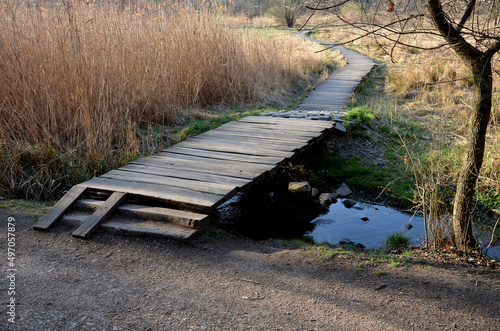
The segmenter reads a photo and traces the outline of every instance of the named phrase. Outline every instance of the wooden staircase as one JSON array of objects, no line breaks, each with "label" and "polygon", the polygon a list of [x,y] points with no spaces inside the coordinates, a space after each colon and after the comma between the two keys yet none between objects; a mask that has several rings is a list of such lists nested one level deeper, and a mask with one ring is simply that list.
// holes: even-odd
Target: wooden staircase
[{"label": "wooden staircase", "polygon": [[[82,186],[75,186],[45,215],[34,225],[34,229],[41,230],[49,230],[57,221],[76,228],[72,236],[83,238],[89,238],[99,227],[106,231],[124,235],[159,237],[184,241],[190,240],[198,230],[210,228],[211,219],[209,215],[188,211],[157,206],[149,206],[138,201],[134,203],[122,203],[127,197],[127,193],[115,192],[111,194],[92,190]],[[211,220],[217,219],[216,214]]]}]

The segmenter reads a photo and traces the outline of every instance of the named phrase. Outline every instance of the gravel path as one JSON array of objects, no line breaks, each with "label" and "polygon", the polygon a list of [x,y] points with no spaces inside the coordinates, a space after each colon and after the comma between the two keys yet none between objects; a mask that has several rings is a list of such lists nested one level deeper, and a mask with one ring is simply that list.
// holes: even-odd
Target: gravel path
[{"label": "gravel path", "polygon": [[[15,325],[7,321],[8,315],[3,313],[0,322],[0,330],[348,330],[444,330],[497,330],[500,323],[500,279],[498,271],[433,263],[413,263],[403,267],[394,267],[390,263],[338,253],[329,259],[321,258],[325,250],[302,247],[298,244],[276,241],[259,241],[235,237],[217,237],[186,244],[163,240],[122,237],[100,232],[88,240],[74,239],[67,228],[60,226],[48,233],[31,230],[34,217],[0,209],[0,218],[14,217],[16,221],[16,262]],[[2,302],[8,302],[7,289],[9,282],[2,276],[1,284]],[[6,252],[6,230],[0,234],[1,251]],[[3,275],[6,266],[2,261]]]}]

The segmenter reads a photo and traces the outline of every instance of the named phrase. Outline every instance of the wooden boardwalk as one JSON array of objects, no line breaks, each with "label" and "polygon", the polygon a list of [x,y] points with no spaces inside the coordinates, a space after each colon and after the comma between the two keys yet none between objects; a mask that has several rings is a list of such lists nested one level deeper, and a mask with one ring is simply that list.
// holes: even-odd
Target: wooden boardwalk
[{"label": "wooden boardwalk", "polygon": [[[91,179],[74,187],[45,215],[39,219],[34,228],[40,230],[49,230],[59,219],[77,227],[72,234],[77,237],[88,238],[99,228],[120,233],[160,236],[184,240],[189,239],[197,230],[208,227],[217,215],[216,208],[239,192],[244,192],[264,177],[323,137],[335,127],[335,122],[258,116],[253,116],[225,124],[216,129],[188,139],[152,156],[141,158],[121,168]],[[345,105],[361,79],[372,67],[363,62],[354,65],[321,84],[299,107],[300,112]],[[358,65],[363,69],[356,69]]]},{"label": "wooden boardwalk", "polygon": [[340,52],[346,59],[347,65],[338,71],[315,88],[303,102],[297,107],[297,111],[336,111],[343,114],[343,109],[349,102],[352,97],[355,90],[366,75],[371,71],[375,64],[371,58],[356,51],[348,48],[308,37],[308,31],[302,31],[296,34],[296,35],[306,40],[318,43],[332,50]]}]

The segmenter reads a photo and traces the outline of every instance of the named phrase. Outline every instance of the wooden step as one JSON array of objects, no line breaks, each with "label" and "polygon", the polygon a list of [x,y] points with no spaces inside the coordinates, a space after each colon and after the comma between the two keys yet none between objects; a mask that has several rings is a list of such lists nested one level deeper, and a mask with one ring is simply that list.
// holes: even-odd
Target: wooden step
[{"label": "wooden step", "polygon": [[[195,229],[204,229],[210,226],[210,217],[209,215],[180,210],[161,207],[153,207],[135,204],[123,204],[117,208],[118,215],[125,217],[138,218],[158,222],[170,223],[181,226],[189,227]],[[82,199],[75,202],[74,207],[79,210],[95,211],[105,202],[103,201],[88,199]]]},{"label": "wooden step", "polygon": [[[185,241],[192,239],[197,232],[197,230],[190,228],[162,222],[148,220],[125,218],[115,215],[100,224],[100,228],[106,231],[122,235],[139,236],[155,237]],[[64,215],[61,221],[64,224],[78,227],[85,223],[90,215],[91,214],[79,212],[71,212]]]}]

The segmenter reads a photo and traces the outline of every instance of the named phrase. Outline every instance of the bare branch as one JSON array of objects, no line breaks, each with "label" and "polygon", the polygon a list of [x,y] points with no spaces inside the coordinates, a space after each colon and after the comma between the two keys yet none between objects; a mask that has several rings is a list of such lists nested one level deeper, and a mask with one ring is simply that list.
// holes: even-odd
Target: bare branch
[{"label": "bare branch", "polygon": [[[319,9],[318,8],[320,4],[321,4],[322,0],[320,0],[317,5],[316,8],[317,9],[311,9],[313,10],[311,14],[306,21],[298,31],[302,31],[310,20],[314,14],[316,10],[321,10]],[[308,8],[306,5],[306,8],[310,9],[312,8]],[[350,0],[345,0],[348,1]]]},{"label": "bare branch", "polygon": [[465,40],[458,30],[453,27],[448,18],[442,7],[440,0],[428,0],[428,9],[432,19],[441,35],[452,47],[460,56],[465,56],[465,57],[477,55],[481,53],[480,51]]},{"label": "bare branch", "polygon": [[464,25],[470,17],[472,13],[476,3],[476,0],[470,0],[460,22],[458,23],[457,28],[456,28],[458,32],[462,32],[461,31],[464,26]]},{"label": "bare branch", "polygon": [[495,43],[490,47],[489,47],[485,53],[485,55],[491,57],[500,50],[500,41],[498,41]]},{"label": "bare branch", "polygon": [[316,7],[316,8],[308,6],[305,6],[306,8],[311,10],[318,11],[327,10],[342,6],[343,5],[350,1],[351,0],[346,0],[342,2],[341,3],[326,7],[320,8],[318,8],[321,1],[320,1]]}]

